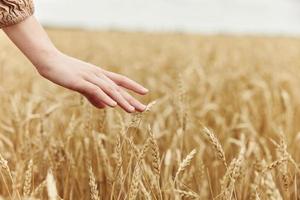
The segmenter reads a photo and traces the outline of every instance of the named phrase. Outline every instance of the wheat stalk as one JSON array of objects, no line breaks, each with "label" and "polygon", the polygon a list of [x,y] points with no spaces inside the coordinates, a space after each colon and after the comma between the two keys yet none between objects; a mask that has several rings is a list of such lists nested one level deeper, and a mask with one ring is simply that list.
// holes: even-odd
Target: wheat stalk
[{"label": "wheat stalk", "polygon": [[180,164],[175,176],[174,180],[177,181],[179,174],[185,170],[190,164],[192,160],[197,152],[196,149],[193,149]]},{"label": "wheat stalk", "polygon": [[6,171],[7,172],[9,172],[8,161],[3,158],[1,154],[0,155],[0,167]]},{"label": "wheat stalk", "polygon": [[47,180],[45,180],[41,182],[38,186],[39,187],[36,187],[34,191],[33,191],[31,196],[35,197],[36,196],[40,194],[43,190],[43,189],[47,187]]},{"label": "wheat stalk", "polygon": [[33,160],[31,159],[28,164],[27,169],[25,173],[25,179],[23,189],[23,195],[27,197],[30,195],[31,191],[32,174],[33,166]]},{"label": "wheat stalk", "polygon": [[132,200],[136,200],[140,187],[138,186],[140,185],[139,182],[140,182],[141,170],[139,166],[140,165],[136,165],[131,182],[129,194],[129,198],[127,199]]},{"label": "wheat stalk", "polygon": [[147,190],[144,185],[141,179],[140,182],[140,186],[142,193],[143,193],[146,200],[152,200],[151,195]]},{"label": "wheat stalk", "polygon": [[150,126],[149,125],[148,130],[150,137],[150,141],[149,139],[150,145],[148,146],[150,146],[152,158],[152,165],[154,172],[158,178],[160,175],[160,163],[159,148],[157,143],[155,139]]},{"label": "wheat stalk", "polygon": [[99,145],[100,153],[101,157],[105,167],[104,169],[106,173],[107,177],[109,181],[112,181],[113,177],[113,170],[112,170],[108,155],[107,154],[106,150],[103,145],[102,140],[99,140],[98,145]]},{"label": "wheat stalk", "polygon": [[88,169],[89,177],[90,194],[92,200],[100,200],[98,189],[96,182],[94,173],[93,172],[91,165]]},{"label": "wheat stalk", "polygon": [[210,142],[213,147],[218,158],[222,161],[225,166],[226,168],[227,166],[226,160],[225,156],[225,153],[219,141],[215,135],[212,131],[205,127],[203,129],[203,133],[207,136]]},{"label": "wheat stalk", "polygon": [[227,199],[231,199],[234,190],[234,186],[236,181],[241,174],[242,168],[243,163],[244,165],[245,148],[246,147],[242,146],[239,154],[238,157],[233,159],[230,164],[221,182],[221,195],[222,199],[226,200]]},{"label": "wheat stalk", "polygon": [[200,197],[197,193],[189,191],[179,190],[181,189],[175,189],[175,192],[179,193],[183,198],[199,199],[200,199]]}]

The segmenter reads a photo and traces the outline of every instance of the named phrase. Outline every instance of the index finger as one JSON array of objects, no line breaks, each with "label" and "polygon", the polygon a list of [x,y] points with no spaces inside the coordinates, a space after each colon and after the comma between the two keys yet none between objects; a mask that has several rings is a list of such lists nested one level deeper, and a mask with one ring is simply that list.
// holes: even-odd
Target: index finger
[{"label": "index finger", "polygon": [[107,71],[103,70],[105,71],[103,72],[106,76],[112,80],[118,85],[130,90],[131,90],[142,95],[147,94],[149,90],[144,87],[136,82],[130,79],[125,76],[112,72]]}]

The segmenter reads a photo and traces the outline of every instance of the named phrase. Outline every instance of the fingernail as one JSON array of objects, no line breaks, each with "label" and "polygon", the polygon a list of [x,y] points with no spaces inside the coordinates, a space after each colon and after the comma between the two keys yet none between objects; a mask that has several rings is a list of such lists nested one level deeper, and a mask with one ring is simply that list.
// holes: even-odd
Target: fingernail
[{"label": "fingernail", "polygon": [[140,110],[145,110],[146,109],[146,105],[141,104],[143,105],[140,106]]},{"label": "fingernail", "polygon": [[135,110],[135,108],[134,107],[130,107],[129,110],[130,112],[134,112]]},{"label": "fingernail", "polygon": [[147,93],[148,92],[150,91],[146,88],[143,88],[143,92]]},{"label": "fingernail", "polygon": [[112,106],[114,107],[118,105],[117,104],[116,102],[112,102],[111,105]]}]

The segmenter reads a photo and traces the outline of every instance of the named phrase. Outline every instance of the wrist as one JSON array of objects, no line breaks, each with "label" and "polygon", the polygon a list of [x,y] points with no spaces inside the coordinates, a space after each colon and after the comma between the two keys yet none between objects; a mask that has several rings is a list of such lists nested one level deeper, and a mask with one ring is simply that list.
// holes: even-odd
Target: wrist
[{"label": "wrist", "polygon": [[34,57],[37,59],[31,60],[31,61],[39,73],[43,76],[55,65],[55,61],[56,62],[64,55],[60,51],[55,48],[51,48],[53,49],[41,50],[40,50],[38,55]]}]

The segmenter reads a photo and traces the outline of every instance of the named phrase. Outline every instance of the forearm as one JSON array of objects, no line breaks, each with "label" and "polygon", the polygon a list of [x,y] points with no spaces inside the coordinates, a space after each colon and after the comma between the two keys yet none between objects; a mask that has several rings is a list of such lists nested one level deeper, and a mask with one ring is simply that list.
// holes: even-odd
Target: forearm
[{"label": "forearm", "polygon": [[22,52],[33,64],[37,69],[39,71],[43,70],[43,68],[46,68],[46,64],[45,60],[49,60],[51,63],[51,58],[55,59],[56,56],[60,55],[60,53],[53,44],[46,33],[43,28],[39,23],[33,15],[22,22],[2,29],[7,35]]},{"label": "forearm", "polygon": [[145,110],[146,106],[141,103],[123,89],[126,88],[140,94],[145,94],[149,91],[142,86],[124,76],[111,72],[102,69],[89,63],[70,57],[60,53],[53,44],[44,30],[35,17],[31,16],[20,23],[4,28],[5,33],[26,56],[33,64],[41,75],[51,81],[66,88],[77,91],[86,96],[91,103],[97,107],[103,108],[107,105],[113,107],[118,105],[128,112],[141,111]]}]

